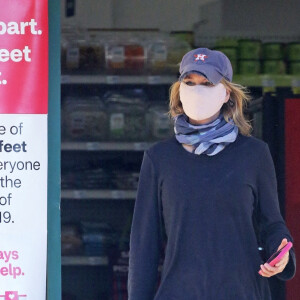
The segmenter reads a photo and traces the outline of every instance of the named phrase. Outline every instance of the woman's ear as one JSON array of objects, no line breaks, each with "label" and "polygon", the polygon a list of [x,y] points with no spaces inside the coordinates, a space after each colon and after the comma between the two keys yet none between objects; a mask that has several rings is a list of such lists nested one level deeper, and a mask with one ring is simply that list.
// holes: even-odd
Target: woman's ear
[{"label": "woman's ear", "polygon": [[225,104],[230,98],[230,92],[227,88],[226,91],[226,96],[224,102]]}]

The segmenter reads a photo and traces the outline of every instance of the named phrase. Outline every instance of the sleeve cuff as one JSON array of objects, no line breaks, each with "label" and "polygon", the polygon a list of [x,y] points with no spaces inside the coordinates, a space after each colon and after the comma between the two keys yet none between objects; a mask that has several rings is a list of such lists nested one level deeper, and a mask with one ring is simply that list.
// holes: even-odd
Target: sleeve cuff
[{"label": "sleeve cuff", "polygon": [[289,252],[289,260],[286,266],[282,272],[275,275],[279,279],[283,281],[286,281],[291,279],[295,276],[296,270],[296,258],[294,248],[291,248]]}]

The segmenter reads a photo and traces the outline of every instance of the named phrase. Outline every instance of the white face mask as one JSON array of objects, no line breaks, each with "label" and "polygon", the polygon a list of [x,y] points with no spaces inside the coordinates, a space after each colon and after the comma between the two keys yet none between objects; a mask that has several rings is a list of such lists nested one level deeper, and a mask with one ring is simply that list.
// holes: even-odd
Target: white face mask
[{"label": "white face mask", "polygon": [[186,115],[191,118],[195,120],[201,120],[206,119],[212,116],[218,112],[221,108],[226,99],[226,90],[225,86],[221,83],[219,83],[213,87],[200,85],[189,86],[181,81],[179,90],[180,96],[180,100],[182,103],[183,109]]}]

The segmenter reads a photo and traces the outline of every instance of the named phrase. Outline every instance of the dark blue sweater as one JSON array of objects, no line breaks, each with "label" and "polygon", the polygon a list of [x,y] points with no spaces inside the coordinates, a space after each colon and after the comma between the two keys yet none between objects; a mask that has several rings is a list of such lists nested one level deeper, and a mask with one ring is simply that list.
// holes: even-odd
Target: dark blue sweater
[{"label": "dark blue sweater", "polygon": [[[239,133],[236,140],[215,156],[199,155],[189,152],[176,140],[175,135],[168,139],[157,142],[144,152],[132,222],[130,241],[128,285],[129,300],[271,300],[268,278],[257,274],[263,261],[260,254],[254,227],[254,212],[260,225],[263,246],[268,257],[278,248],[283,238],[293,241],[280,212],[278,199],[276,175],[273,160],[267,143],[252,136],[245,136]],[[289,261],[285,269],[275,277],[285,281],[294,277],[296,269],[295,249],[291,248]],[[160,285],[156,290],[159,260],[163,239],[163,230],[165,230],[167,241]]]}]

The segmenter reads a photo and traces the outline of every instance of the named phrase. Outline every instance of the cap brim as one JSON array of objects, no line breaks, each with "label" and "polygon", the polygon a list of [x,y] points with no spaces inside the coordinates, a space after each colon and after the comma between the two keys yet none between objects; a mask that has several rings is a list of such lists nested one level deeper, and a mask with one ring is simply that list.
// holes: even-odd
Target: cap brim
[{"label": "cap brim", "polygon": [[224,76],[217,71],[216,71],[213,66],[206,64],[198,65],[198,66],[194,64],[188,64],[190,65],[186,65],[182,71],[182,73],[179,78],[179,82],[180,81],[188,74],[195,72],[202,73],[208,80],[214,84],[218,84],[221,80],[223,77]]}]

